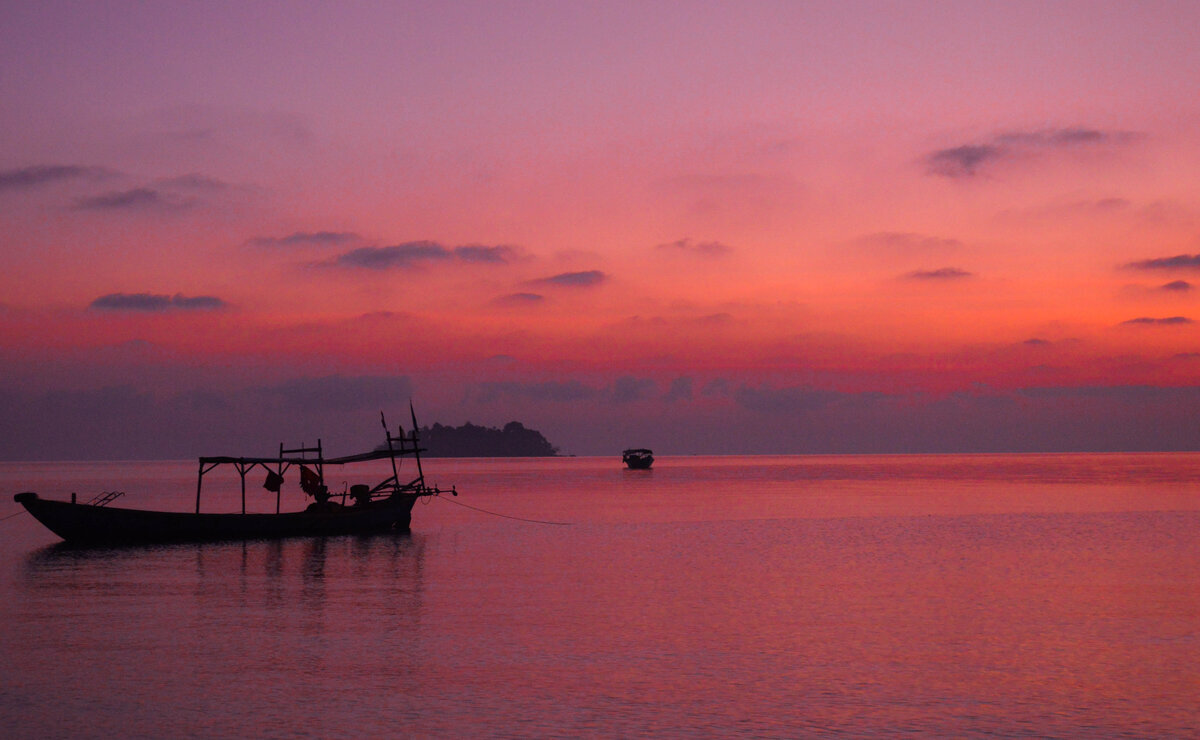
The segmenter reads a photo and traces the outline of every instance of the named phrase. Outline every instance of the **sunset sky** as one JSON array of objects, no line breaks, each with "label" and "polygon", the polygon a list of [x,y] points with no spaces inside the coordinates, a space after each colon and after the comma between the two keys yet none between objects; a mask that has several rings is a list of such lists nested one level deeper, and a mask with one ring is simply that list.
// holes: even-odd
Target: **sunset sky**
[{"label": "sunset sky", "polygon": [[37,3],[0,6],[0,457],[7,459],[187,457],[200,454],[257,454],[321,436],[336,455],[376,443],[380,408],[400,422],[411,396],[424,423],[501,425],[513,419],[540,430],[567,454],[617,454],[625,446],[648,446],[663,454],[1200,449],[1200,3],[837,2]]}]

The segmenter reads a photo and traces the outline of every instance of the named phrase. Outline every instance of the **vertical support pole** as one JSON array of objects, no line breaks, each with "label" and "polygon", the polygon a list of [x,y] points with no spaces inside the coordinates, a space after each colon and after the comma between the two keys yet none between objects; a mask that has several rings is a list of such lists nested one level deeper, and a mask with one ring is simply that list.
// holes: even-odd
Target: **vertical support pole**
[{"label": "vertical support pole", "polygon": [[418,426],[412,402],[410,398],[410,412],[413,426],[412,433],[413,450],[419,477],[422,490],[425,486],[423,472],[420,457],[418,430]]},{"label": "vertical support pole", "polygon": [[200,513],[200,502],[202,481],[204,470],[203,461],[199,462],[196,496],[195,513]]},{"label": "vertical support pole", "polygon": [[383,411],[381,409],[381,423],[384,429],[387,440],[390,461],[393,472],[392,481],[393,479],[393,492],[398,492],[400,488],[395,452],[393,445],[393,438],[387,426]]},{"label": "vertical support pole", "polygon": [[246,469],[243,463],[239,463],[238,468],[241,481],[241,498],[242,514],[246,514],[246,485],[245,481],[246,473]]},{"label": "vertical support pole", "polygon": [[[284,468],[283,457],[283,443],[281,442],[279,446],[279,453],[278,474],[282,480]],[[277,496],[276,507],[276,514],[280,514],[280,507],[281,485],[279,490],[276,491]]]}]

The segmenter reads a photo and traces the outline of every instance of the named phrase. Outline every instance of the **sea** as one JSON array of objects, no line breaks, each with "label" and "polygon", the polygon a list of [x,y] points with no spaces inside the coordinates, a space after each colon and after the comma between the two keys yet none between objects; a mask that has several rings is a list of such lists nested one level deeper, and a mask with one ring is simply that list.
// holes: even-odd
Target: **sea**
[{"label": "sea", "polygon": [[[11,500],[18,490],[85,501],[105,490],[126,492],[110,505],[188,511],[195,506],[196,461],[2,463],[0,473],[0,732],[5,738],[346,737],[758,737],[901,737],[1180,738],[1200,736],[1200,453],[1147,454],[660,457],[650,471],[625,471],[618,457],[423,460],[428,481],[459,492],[417,503],[409,534],[92,549],[67,549]],[[203,511],[240,511],[238,476],[217,471],[205,476]],[[275,499],[252,473],[246,496],[249,510],[274,510]],[[386,473],[373,468],[361,479],[326,472],[333,490]],[[283,509],[303,505],[290,480],[284,491]]]}]

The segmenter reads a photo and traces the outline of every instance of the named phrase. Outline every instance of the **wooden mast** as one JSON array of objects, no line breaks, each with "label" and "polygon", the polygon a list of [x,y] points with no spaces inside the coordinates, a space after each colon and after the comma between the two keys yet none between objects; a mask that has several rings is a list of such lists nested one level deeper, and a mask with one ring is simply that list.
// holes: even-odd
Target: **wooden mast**
[{"label": "wooden mast", "polygon": [[393,493],[399,492],[399,487],[398,470],[395,457],[395,451],[393,445],[393,438],[388,427],[387,427],[384,413],[381,409],[381,423],[385,431],[390,459],[393,473],[392,479],[393,485]]},{"label": "wooden mast", "polygon": [[410,398],[410,412],[413,426],[412,433],[413,450],[416,463],[418,470],[418,476],[422,487],[424,487],[424,480],[420,457],[418,430],[417,421],[415,415],[415,411]]}]

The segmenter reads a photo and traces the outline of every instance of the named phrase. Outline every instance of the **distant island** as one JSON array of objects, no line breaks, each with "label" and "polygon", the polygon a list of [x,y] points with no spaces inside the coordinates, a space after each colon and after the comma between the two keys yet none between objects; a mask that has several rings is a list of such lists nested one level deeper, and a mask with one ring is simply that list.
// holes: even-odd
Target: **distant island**
[{"label": "distant island", "polygon": [[479,426],[469,423],[456,427],[445,426],[437,423],[420,429],[420,444],[428,457],[530,457],[557,456],[559,451],[538,431],[526,428],[521,422],[511,421],[501,429]]}]

